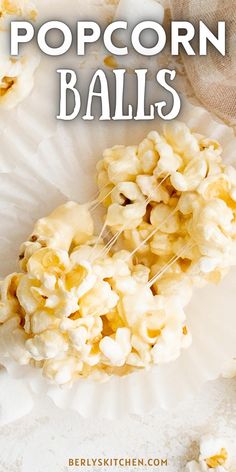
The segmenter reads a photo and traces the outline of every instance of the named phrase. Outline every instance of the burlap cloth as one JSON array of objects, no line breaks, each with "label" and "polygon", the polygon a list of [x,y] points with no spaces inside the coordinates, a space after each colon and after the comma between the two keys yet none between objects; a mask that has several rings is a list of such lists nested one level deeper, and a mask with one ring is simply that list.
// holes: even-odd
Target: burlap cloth
[{"label": "burlap cloth", "polygon": [[196,96],[207,109],[232,124],[236,124],[236,0],[170,0],[172,19],[190,21],[197,29],[200,19],[214,32],[216,32],[217,21],[226,21],[226,57],[222,56],[214,47],[209,47],[207,57],[198,56],[197,38],[193,43],[196,56],[188,56],[183,53],[182,56],[186,72]]}]

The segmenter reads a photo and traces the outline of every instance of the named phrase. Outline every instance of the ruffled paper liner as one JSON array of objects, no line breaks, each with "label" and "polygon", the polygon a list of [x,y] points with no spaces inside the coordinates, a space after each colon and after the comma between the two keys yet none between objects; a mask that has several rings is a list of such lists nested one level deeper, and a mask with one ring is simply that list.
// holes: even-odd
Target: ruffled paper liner
[{"label": "ruffled paper liner", "polygon": [[[31,394],[26,403],[30,406],[35,393],[49,396],[57,406],[78,411],[83,417],[100,416],[114,419],[128,413],[142,414],[158,407],[173,408],[189,396],[197,393],[204,383],[219,376],[226,361],[235,355],[235,331],[236,325],[235,308],[235,279],[236,271],[232,270],[218,287],[210,286],[196,291],[187,309],[187,322],[193,337],[192,346],[187,350],[183,351],[177,360],[168,364],[154,367],[147,371],[140,371],[123,378],[113,377],[108,382],[100,384],[90,380],[82,379],[76,382],[71,389],[54,386],[41,376],[41,371],[28,367],[20,367],[12,361],[1,359],[12,379],[17,378]],[[14,162],[15,171],[7,174],[0,174],[0,219],[2,223],[0,245],[0,258],[1,276],[17,269],[16,260],[18,247],[30,232],[36,219],[50,212],[53,208],[69,199],[84,202],[94,197],[96,191],[95,178],[95,164],[101,156],[104,149],[115,144],[137,144],[151,129],[160,129],[161,121],[149,122],[83,122],[79,120],[73,123],[59,124],[56,133],[49,138],[45,138],[39,145],[36,152],[34,147],[29,147],[29,152],[24,154],[27,138],[24,133],[19,135],[17,127],[12,134],[18,143],[20,159],[17,155],[9,156],[10,162]],[[234,164],[236,140],[232,130],[212,117],[207,111],[184,101],[179,119],[183,121],[195,131],[209,137],[219,140],[223,147],[223,157],[226,162]],[[40,127],[40,117],[36,117]]]},{"label": "ruffled paper liner", "polygon": [[[219,287],[210,286],[196,291],[187,310],[188,325],[193,335],[193,344],[188,350],[182,352],[181,356],[175,361],[165,365],[153,367],[148,371],[141,371],[122,378],[113,377],[108,382],[100,384],[84,379],[76,382],[71,389],[54,386],[42,378],[40,371],[30,367],[20,367],[12,361],[2,360],[12,379],[17,377],[15,387],[13,383],[11,388],[18,388],[20,381],[24,380],[23,385],[33,397],[33,393],[49,396],[58,407],[75,410],[84,417],[102,417],[114,419],[130,413],[139,414],[144,414],[158,407],[167,408],[174,408],[190,396],[197,393],[205,382],[217,378],[222,370],[225,360],[235,352],[235,337],[234,330],[235,326],[234,301],[235,282],[236,270],[232,270]],[[224,296],[225,303],[222,311],[222,300]]]},{"label": "ruffled paper liner", "polygon": [[1,142],[0,157],[1,171],[10,172],[15,170],[14,160],[18,158],[24,161],[26,155],[32,155],[32,151],[36,151],[42,140],[53,135],[57,126],[57,117],[59,102],[59,81],[57,69],[66,68],[72,68],[79,71],[89,68],[95,70],[99,68],[105,54],[102,42],[87,48],[85,56],[76,56],[75,51],[76,40],[70,50],[63,56],[56,57],[44,55],[37,45],[37,30],[44,23],[55,19],[55,11],[57,20],[66,23],[75,32],[75,21],[84,20],[97,21],[101,28],[112,20],[116,7],[113,3],[98,0],[96,5],[88,0],[81,2],[71,0],[68,8],[68,0],[49,0],[33,0],[38,12],[36,20],[32,23],[35,29],[35,36],[31,43],[20,45],[20,53],[33,55],[37,54],[40,58],[40,63],[34,74],[34,87],[27,97],[17,105],[9,110],[0,107],[0,138]]}]

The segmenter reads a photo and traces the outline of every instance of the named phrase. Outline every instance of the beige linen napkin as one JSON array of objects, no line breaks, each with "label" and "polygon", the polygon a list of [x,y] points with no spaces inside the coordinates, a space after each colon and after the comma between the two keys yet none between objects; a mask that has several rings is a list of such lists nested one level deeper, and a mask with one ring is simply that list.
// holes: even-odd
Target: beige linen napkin
[{"label": "beige linen napkin", "polygon": [[[184,20],[189,21],[196,26],[198,32],[198,24],[201,19],[213,32],[218,30],[216,30],[217,21],[226,21],[226,57],[222,56],[214,47],[209,47],[207,57],[199,56],[188,56],[183,53],[182,55],[187,75],[191,83],[193,89],[196,96],[208,110],[215,113],[223,119],[235,124],[236,122],[236,0],[170,0],[171,10],[173,20]],[[196,43],[193,42],[195,51],[197,52]]]}]

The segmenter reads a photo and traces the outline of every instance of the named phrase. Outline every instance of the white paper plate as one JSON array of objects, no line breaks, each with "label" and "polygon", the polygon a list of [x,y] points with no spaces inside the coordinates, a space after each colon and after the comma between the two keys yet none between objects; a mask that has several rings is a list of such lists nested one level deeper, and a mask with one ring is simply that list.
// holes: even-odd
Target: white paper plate
[{"label": "white paper plate", "polygon": [[[76,410],[83,416],[101,416],[111,418],[118,418],[127,413],[143,413],[158,407],[171,408],[199,390],[205,382],[219,376],[226,361],[235,355],[235,331],[236,327],[235,306],[235,279],[236,271],[232,270],[219,287],[210,286],[196,292],[187,310],[188,321],[193,337],[193,344],[187,351],[183,351],[179,359],[167,365],[156,367],[147,372],[139,372],[123,378],[112,378],[108,383],[99,384],[86,380],[78,381],[70,390],[52,386],[46,380],[42,379],[40,371],[30,368],[20,368],[11,362],[5,364],[11,376],[21,378],[28,391],[49,395],[59,407]],[[7,157],[8,164],[14,166],[15,171],[0,175],[0,223],[1,227],[0,250],[1,276],[16,269],[15,261],[18,246],[30,232],[35,220],[51,211],[54,207],[70,198],[82,202],[91,198],[96,191],[95,180],[95,164],[100,157],[103,149],[114,144],[133,144],[139,142],[150,130],[161,126],[160,119],[155,122],[135,123],[94,122],[86,123],[79,120],[73,123],[59,124],[56,132],[51,138],[46,137],[37,147],[37,153],[33,145],[27,154],[22,153],[27,141],[24,134],[18,135],[16,130],[12,131],[11,139],[17,139],[20,154]],[[196,131],[219,140],[224,148],[224,160],[235,164],[235,149],[236,141],[231,129],[211,117],[204,109],[185,103],[180,118]]]}]

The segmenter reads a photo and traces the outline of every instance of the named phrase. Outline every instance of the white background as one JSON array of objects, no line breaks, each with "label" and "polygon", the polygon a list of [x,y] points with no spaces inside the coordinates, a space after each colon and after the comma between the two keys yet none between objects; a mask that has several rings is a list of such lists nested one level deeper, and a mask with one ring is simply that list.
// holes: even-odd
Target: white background
[{"label": "white background", "polygon": [[[197,456],[197,443],[202,434],[209,433],[234,439],[236,428],[236,380],[220,380],[208,383],[195,399],[191,399],[171,412],[159,410],[143,417],[130,416],[117,421],[83,419],[75,412],[59,410],[49,401],[43,404],[39,402],[28,416],[0,429],[0,472],[66,472],[70,470],[81,470],[94,472],[104,469],[98,468],[67,468],[68,457],[81,457],[85,458],[104,457],[113,457],[168,458],[168,466],[155,469],[170,472],[183,472],[186,461]],[[112,467],[106,470],[118,471],[129,469]],[[142,471],[154,469],[141,468]],[[132,472],[139,469],[131,468]]]}]

